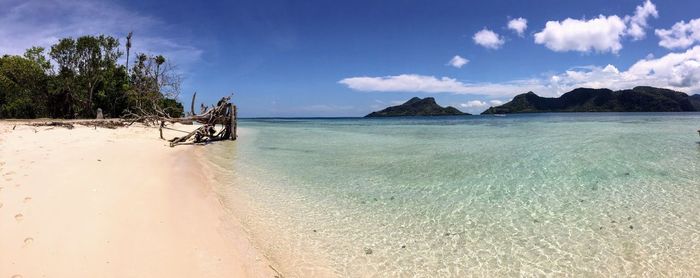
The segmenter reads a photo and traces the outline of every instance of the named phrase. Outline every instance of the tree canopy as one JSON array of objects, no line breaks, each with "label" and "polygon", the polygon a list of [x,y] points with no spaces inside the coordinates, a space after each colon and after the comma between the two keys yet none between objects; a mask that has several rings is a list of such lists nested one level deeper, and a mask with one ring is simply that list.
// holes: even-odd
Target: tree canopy
[{"label": "tree canopy", "polygon": [[[130,111],[148,112],[154,109],[162,109],[174,117],[181,116],[184,109],[177,99],[180,89],[181,78],[171,63],[162,55],[149,56],[140,52],[132,65],[122,65],[117,61],[123,56],[118,39],[110,36],[83,36],[76,38],[62,38],[47,51],[41,47],[28,48],[23,56],[7,55],[0,57],[0,118],[38,118],[42,117],[61,118],[91,118],[95,116],[97,108],[101,108],[105,115],[111,117],[119,117]],[[128,72],[127,66],[132,67]]]}]

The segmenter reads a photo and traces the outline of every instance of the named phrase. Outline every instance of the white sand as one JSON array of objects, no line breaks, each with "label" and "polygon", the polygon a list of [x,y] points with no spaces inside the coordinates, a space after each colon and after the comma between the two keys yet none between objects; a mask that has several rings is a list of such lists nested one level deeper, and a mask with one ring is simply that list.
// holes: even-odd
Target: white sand
[{"label": "white sand", "polygon": [[158,139],[158,130],[141,127],[107,129],[78,126],[71,130],[65,128],[33,127],[19,125],[12,131],[13,122],[0,122],[0,277],[270,277],[274,275],[267,262],[250,243],[246,234],[234,223],[223,221],[224,211],[216,196],[210,189],[209,180],[193,152],[198,146],[168,147],[165,141]]}]

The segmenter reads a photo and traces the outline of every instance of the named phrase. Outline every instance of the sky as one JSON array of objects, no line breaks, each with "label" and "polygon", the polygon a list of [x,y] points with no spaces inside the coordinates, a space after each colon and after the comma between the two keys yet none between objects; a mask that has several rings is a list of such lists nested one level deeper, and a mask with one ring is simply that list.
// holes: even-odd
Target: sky
[{"label": "sky", "polygon": [[62,37],[103,34],[118,37],[124,46],[126,33],[134,31],[132,53],[163,54],[184,77],[180,99],[188,106],[192,93],[197,92],[198,102],[214,103],[219,97],[232,94],[242,117],[295,117],[362,116],[372,111],[404,102],[412,97],[434,97],[440,105],[450,105],[468,113],[479,113],[488,108],[509,101],[515,95],[532,91],[542,96],[556,97],[576,87],[624,89],[645,85],[669,88],[692,94],[700,91],[700,0],[606,0],[570,1],[549,0],[527,1],[332,1],[316,0],[294,1],[268,0],[240,1],[128,0],[121,1],[33,0],[0,0],[0,54],[21,54],[32,45],[48,47]]}]

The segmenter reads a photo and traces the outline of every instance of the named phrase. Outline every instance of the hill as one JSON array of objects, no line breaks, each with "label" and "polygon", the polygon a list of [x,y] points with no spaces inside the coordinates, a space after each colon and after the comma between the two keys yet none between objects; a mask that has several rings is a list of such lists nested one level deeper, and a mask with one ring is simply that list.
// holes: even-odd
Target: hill
[{"label": "hill", "polygon": [[457,115],[469,115],[468,113],[464,113],[455,108],[450,106],[446,107],[442,107],[436,103],[434,98],[430,97],[424,98],[423,99],[415,97],[400,105],[389,107],[380,111],[372,112],[364,117],[380,117],[403,116],[434,116]]},{"label": "hill", "polygon": [[511,101],[500,106],[489,108],[481,114],[533,113],[538,112],[675,112],[700,111],[700,95],[689,96],[684,93],[666,89],[644,86],[639,86],[632,89],[613,91],[609,89],[601,89],[579,88],[566,93],[557,98],[541,97],[532,92],[518,95]]}]

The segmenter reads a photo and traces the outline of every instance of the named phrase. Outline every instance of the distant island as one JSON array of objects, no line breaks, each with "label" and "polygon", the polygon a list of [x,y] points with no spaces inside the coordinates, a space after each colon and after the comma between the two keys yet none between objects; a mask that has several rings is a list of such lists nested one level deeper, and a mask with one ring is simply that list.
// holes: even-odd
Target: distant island
[{"label": "distant island", "polygon": [[364,116],[367,117],[382,117],[405,116],[435,116],[458,115],[470,115],[450,106],[444,107],[438,105],[433,97],[427,97],[422,99],[417,97],[414,97],[403,104],[386,108],[380,111],[376,111]]},{"label": "distant island", "polygon": [[489,108],[481,114],[535,113],[542,112],[685,112],[700,111],[700,95],[689,96],[685,93],[667,89],[644,86],[639,86],[632,89],[614,91],[607,89],[578,88],[564,94],[557,98],[541,97],[532,92],[518,95],[511,101],[500,106]]}]

